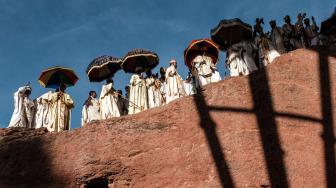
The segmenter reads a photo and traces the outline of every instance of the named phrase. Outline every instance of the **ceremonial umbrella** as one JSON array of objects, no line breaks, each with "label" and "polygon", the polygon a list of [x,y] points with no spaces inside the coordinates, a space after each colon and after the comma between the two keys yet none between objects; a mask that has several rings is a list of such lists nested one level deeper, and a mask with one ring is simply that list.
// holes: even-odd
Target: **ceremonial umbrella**
[{"label": "ceremonial umbrella", "polygon": [[198,55],[206,55],[211,57],[213,61],[214,64],[216,64],[218,60],[219,54],[219,50],[218,45],[209,39],[200,39],[196,40],[193,40],[185,50],[184,53],[184,59],[186,66],[188,66],[190,70],[192,67],[192,60]]},{"label": "ceremonial umbrella", "polygon": [[336,33],[336,15],[326,20],[321,23],[321,28],[320,33],[325,35],[329,35],[335,33]]},{"label": "ceremonial umbrella", "polygon": [[123,59],[121,66],[124,71],[130,73],[145,72],[154,68],[159,64],[159,58],[157,54],[151,51],[146,50],[142,49],[136,49],[127,53]]},{"label": "ceremonial umbrella", "polygon": [[107,79],[108,78],[113,77],[116,72],[121,69],[120,65],[122,61],[122,59],[121,58],[117,58],[110,56],[105,55],[96,58],[89,64],[86,70],[86,72],[91,83],[92,82],[100,82]]},{"label": "ceremonial umbrella", "polygon": [[230,46],[243,40],[247,40],[252,39],[252,28],[249,24],[242,22],[240,19],[236,18],[235,19],[223,20],[221,20],[217,27],[211,30],[211,39],[219,45],[220,49],[225,50]]},{"label": "ceremonial umbrella", "polygon": [[66,86],[67,87],[74,86],[76,82],[77,82],[79,78],[78,77],[73,70],[69,68],[62,67],[56,66],[58,67],[52,67],[47,69],[43,71],[42,72],[40,76],[38,82],[44,87],[48,88],[52,88],[57,89],[61,84],[65,84]]}]

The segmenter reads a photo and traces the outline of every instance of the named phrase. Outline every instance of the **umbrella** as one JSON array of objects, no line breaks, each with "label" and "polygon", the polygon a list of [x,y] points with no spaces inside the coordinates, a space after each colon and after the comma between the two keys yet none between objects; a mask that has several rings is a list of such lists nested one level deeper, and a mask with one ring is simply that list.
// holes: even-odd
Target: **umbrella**
[{"label": "umbrella", "polygon": [[78,77],[73,70],[69,68],[61,67],[58,66],[56,67],[49,68],[43,71],[42,72],[38,80],[41,85],[47,88],[52,88],[57,89],[61,84],[65,84],[67,87],[72,86],[74,86],[76,82],[77,82],[79,78]]},{"label": "umbrella", "polygon": [[218,60],[219,52],[218,45],[209,39],[201,39],[197,40],[193,40],[185,50],[184,53],[184,57],[185,63],[191,70],[192,64],[192,60],[198,55],[203,55],[203,53],[211,57],[214,63],[215,64],[216,64]]},{"label": "umbrella", "polygon": [[141,49],[136,49],[127,53],[123,59],[121,66],[125,72],[132,73],[136,73],[140,71],[143,72],[145,72],[154,68],[159,64],[159,58],[157,54],[153,52],[147,50]]},{"label": "umbrella", "polygon": [[218,44],[221,49],[223,50],[227,49],[230,45],[237,43],[243,40],[243,39],[247,40],[252,39],[252,28],[250,25],[243,22],[240,19],[236,18],[235,19],[223,20],[221,20],[217,27],[211,30],[211,39]]},{"label": "umbrella", "polygon": [[96,58],[89,64],[86,70],[86,72],[89,78],[90,82],[100,82],[107,79],[108,78],[113,77],[116,72],[121,69],[120,65],[122,61],[122,59],[113,57],[111,56],[104,55]]}]

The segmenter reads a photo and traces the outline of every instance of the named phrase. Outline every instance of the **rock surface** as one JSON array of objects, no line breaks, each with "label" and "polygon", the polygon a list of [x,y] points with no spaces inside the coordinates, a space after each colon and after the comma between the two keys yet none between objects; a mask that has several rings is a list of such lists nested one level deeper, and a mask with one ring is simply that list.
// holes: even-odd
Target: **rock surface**
[{"label": "rock surface", "polygon": [[48,133],[45,129],[25,130],[18,128],[0,129],[0,187],[128,187],[300,187],[323,187],[335,185],[336,177],[335,157],[336,81],[336,49],[319,48],[308,50],[301,49],[284,55],[276,59],[273,64],[246,77],[227,78],[223,81],[206,86],[201,94],[180,99],[162,107],[149,110],[138,114],[92,123],[83,128],[59,133]]}]

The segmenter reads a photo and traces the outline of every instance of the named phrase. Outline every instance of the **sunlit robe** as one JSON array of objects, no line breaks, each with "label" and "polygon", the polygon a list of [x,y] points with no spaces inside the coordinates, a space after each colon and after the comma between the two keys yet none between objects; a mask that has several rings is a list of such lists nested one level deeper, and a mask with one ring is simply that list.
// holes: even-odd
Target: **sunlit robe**
[{"label": "sunlit robe", "polygon": [[130,99],[129,105],[129,109],[128,114],[135,114],[145,110],[148,109],[148,95],[146,85],[146,83],[144,79],[140,78],[140,76],[135,74],[136,75],[132,75],[130,82],[130,96],[129,101]]},{"label": "sunlit robe", "polygon": [[[69,94],[61,92],[54,92],[56,93],[52,93],[50,97],[51,101],[51,117],[52,121],[49,127],[48,128],[49,131],[54,132],[59,132],[65,130],[70,130],[71,109],[74,107],[74,103]],[[59,98],[58,94],[60,94]]]},{"label": "sunlit robe", "polygon": [[82,113],[82,126],[83,126],[88,123],[92,121],[100,120],[101,118],[100,109],[100,105],[98,100],[92,97],[88,97],[90,98],[85,102],[87,103],[83,106]]},{"label": "sunlit robe", "polygon": [[184,82],[184,88],[187,96],[190,96],[196,94],[196,87],[195,83],[191,80],[190,81],[186,80],[182,81]]},{"label": "sunlit robe", "polygon": [[160,89],[161,85],[159,80],[157,80],[153,77],[150,77],[146,78],[146,83],[148,94],[148,108],[152,108],[156,107],[161,106],[162,98]]},{"label": "sunlit robe", "polygon": [[228,50],[227,61],[227,68],[228,68],[230,72],[230,76],[248,75],[252,72],[258,69],[255,63],[254,59],[255,53],[253,52],[259,49],[254,45],[251,42],[243,41],[242,42],[235,44],[230,47],[232,48]]},{"label": "sunlit robe", "polygon": [[51,98],[50,98],[52,93],[53,92],[49,91],[36,99],[37,109],[36,107],[35,124],[35,128],[47,127],[50,126],[51,120],[52,122],[51,115],[51,102],[50,104]]},{"label": "sunlit robe", "polygon": [[193,60],[194,70],[194,74],[198,74],[196,75],[194,75],[197,80],[199,86],[204,86],[210,83],[212,83],[220,81],[221,79],[220,75],[215,66],[211,57],[204,55],[197,55]]},{"label": "sunlit robe", "polygon": [[17,92],[14,93],[14,111],[8,127],[19,127],[30,128],[34,127],[34,121],[33,123],[35,110],[34,107],[34,102],[31,100],[26,96],[24,96],[24,94],[27,90],[31,90],[29,86],[23,86],[25,87],[20,87]]},{"label": "sunlit robe", "polygon": [[269,40],[265,37],[258,37],[260,36],[256,37],[256,43],[260,45],[258,45],[259,49],[259,55],[260,65],[263,67],[267,66],[267,65],[272,63],[275,58],[280,56],[280,53],[275,49],[270,40]]},{"label": "sunlit robe", "polygon": [[181,97],[185,96],[184,86],[182,80],[181,76],[178,74],[176,69],[172,64],[171,66],[167,68],[166,73],[166,102],[167,104],[172,101]]},{"label": "sunlit robe", "polygon": [[105,119],[115,117],[120,117],[120,113],[116,102],[113,96],[112,89],[113,91],[113,85],[114,84],[110,83],[102,86],[102,90],[100,95],[99,100],[101,112],[101,119]]}]

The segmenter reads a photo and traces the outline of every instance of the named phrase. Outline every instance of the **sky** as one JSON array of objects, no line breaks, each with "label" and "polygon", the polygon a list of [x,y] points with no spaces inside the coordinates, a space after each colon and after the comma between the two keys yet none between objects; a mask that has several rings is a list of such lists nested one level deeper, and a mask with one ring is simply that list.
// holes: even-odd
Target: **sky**
[{"label": "sky", "polygon": [[[152,50],[160,56],[160,64],[153,72],[157,72],[160,66],[167,67],[170,58],[176,58],[178,62],[178,70],[184,79],[188,71],[184,64],[183,57],[183,52],[191,40],[210,37],[210,30],[216,26],[223,19],[239,18],[252,25],[257,17],[264,17],[265,25],[264,30],[269,31],[268,21],[272,19],[276,20],[279,26],[283,24],[283,17],[288,14],[295,23],[297,13],[306,12],[309,17],[314,16],[318,24],[330,16],[336,4],[335,0],[324,0],[320,1],[314,0],[228,0],[140,0],[66,0],[48,1],[42,0],[0,0],[0,127],[7,127],[13,112],[13,93],[20,87],[30,82],[33,89],[31,97],[33,99],[50,90],[41,86],[37,81],[40,74],[43,69],[54,66],[63,66],[73,68],[80,78],[75,87],[68,88],[67,91],[75,102],[75,107],[72,112],[71,129],[80,127],[81,112],[83,101],[87,98],[89,90],[94,90],[100,93],[102,83],[90,83],[85,73],[87,65],[96,57],[103,55],[111,55],[117,57],[122,57],[129,51],[135,48],[142,48]],[[120,71],[114,77],[115,89],[122,89],[128,84],[131,75]],[[226,74],[224,67],[224,54],[222,52],[217,66],[223,78]]]}]

